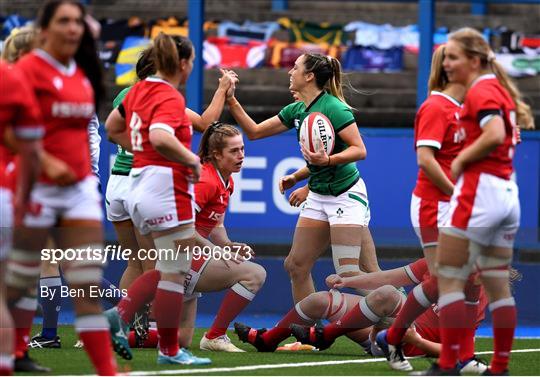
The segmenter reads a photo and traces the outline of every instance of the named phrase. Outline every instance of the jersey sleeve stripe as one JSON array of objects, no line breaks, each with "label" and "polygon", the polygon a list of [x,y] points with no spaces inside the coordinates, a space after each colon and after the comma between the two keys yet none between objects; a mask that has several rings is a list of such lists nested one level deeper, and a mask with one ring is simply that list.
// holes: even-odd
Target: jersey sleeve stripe
[{"label": "jersey sleeve stripe", "polygon": [[432,147],[437,149],[441,149],[442,146],[440,142],[435,140],[423,139],[425,140],[418,140],[416,144],[416,147],[420,147],[425,146]]},{"label": "jersey sleeve stripe", "polygon": [[345,128],[352,124],[356,122],[356,121],[354,118],[346,122],[337,128],[336,132],[338,132],[338,133]]},{"label": "jersey sleeve stripe", "polygon": [[410,280],[416,284],[419,284],[420,282],[420,281],[414,274],[412,270],[409,265],[405,266],[404,265],[404,269],[406,273]]},{"label": "jersey sleeve stripe", "polygon": [[151,125],[150,124],[149,130],[151,131],[155,129],[161,129],[170,133],[170,134],[174,135],[174,129],[170,126],[166,124],[162,123],[155,123]]},{"label": "jersey sleeve stripe", "polygon": [[489,114],[487,115],[486,115],[479,120],[479,124],[482,129],[489,121],[490,121],[494,118],[500,115],[498,114]]},{"label": "jersey sleeve stripe", "polygon": [[287,126],[286,122],[284,118],[281,114],[280,112],[278,115],[278,117],[280,120],[282,124]]},{"label": "jersey sleeve stripe", "polygon": [[43,137],[45,133],[45,129],[43,127],[39,126],[18,126],[14,128],[14,133],[17,138],[22,139],[39,139]]},{"label": "jersey sleeve stripe", "polygon": [[195,209],[197,213],[201,212],[201,209],[199,205],[194,201],[192,202]]}]

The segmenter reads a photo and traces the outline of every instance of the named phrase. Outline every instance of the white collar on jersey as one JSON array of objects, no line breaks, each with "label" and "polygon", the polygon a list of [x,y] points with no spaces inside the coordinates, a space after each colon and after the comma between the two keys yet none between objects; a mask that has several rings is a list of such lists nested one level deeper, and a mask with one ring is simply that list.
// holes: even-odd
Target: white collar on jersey
[{"label": "white collar on jersey", "polygon": [[459,107],[462,106],[460,105],[462,104],[452,97],[444,93],[437,91],[431,91],[430,95],[436,95],[441,96],[445,98],[454,104]]},{"label": "white collar on jersey", "polygon": [[216,167],[212,164],[212,165],[217,173],[217,174],[221,181],[225,189],[228,189],[229,187],[229,180],[226,184],[218,168]]},{"label": "white collar on jersey", "polygon": [[77,67],[76,62],[71,58],[67,67],[58,61],[44,50],[39,48],[34,50],[35,54],[44,60],[52,66],[62,74],[69,77],[74,75]]},{"label": "white collar on jersey", "polygon": [[496,75],[492,73],[488,74],[485,74],[478,77],[472,82],[469,88],[469,89],[471,88],[478,83],[483,80],[492,79],[496,79]]},{"label": "white collar on jersey", "polygon": [[173,85],[167,81],[161,78],[155,76],[151,76],[149,77],[148,77],[144,80],[151,82],[164,83],[172,87],[173,87]]}]

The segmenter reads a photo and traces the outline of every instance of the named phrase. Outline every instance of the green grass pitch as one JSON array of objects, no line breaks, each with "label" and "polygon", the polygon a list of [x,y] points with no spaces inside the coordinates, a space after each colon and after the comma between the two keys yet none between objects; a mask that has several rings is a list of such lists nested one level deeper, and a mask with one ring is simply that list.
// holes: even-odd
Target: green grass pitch
[{"label": "green grass pitch", "polygon": [[[313,352],[307,351],[297,352],[258,353],[251,346],[238,342],[235,335],[229,329],[229,334],[234,343],[249,352],[246,353],[213,353],[198,350],[198,342],[205,329],[196,329],[192,349],[197,356],[211,357],[213,365],[201,367],[161,365],[156,365],[157,351],[150,349],[134,349],[134,360],[128,361],[117,358],[120,372],[143,372],[142,375],[158,374],[162,371],[167,374],[204,375],[299,375],[303,376],[328,375],[405,375],[407,374],[391,371],[384,361],[377,361],[365,355],[362,350],[348,339],[340,338],[331,349],[321,352]],[[92,374],[93,370],[83,350],[72,348],[77,338],[72,326],[61,326],[59,332],[62,342],[62,349],[58,350],[41,349],[31,350],[31,356],[43,364],[53,369],[53,375],[71,375]],[[512,375],[540,375],[540,339],[517,339],[514,344],[514,350],[532,350],[532,352],[513,353],[510,369]],[[481,338],[477,340],[477,352],[492,350],[492,339]],[[425,358],[411,360],[416,370],[426,369],[430,364],[430,360]],[[492,355],[486,354],[481,356],[489,360]]]}]

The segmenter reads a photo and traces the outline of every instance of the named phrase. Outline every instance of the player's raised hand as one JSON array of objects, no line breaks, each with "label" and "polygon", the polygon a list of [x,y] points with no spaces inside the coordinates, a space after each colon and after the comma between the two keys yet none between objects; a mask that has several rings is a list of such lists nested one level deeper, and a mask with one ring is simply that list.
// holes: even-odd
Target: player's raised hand
[{"label": "player's raised hand", "polygon": [[292,188],[297,182],[296,177],[292,174],[284,176],[280,179],[278,184],[279,186],[279,190],[281,194],[284,194],[285,190]]},{"label": "player's raised hand", "polygon": [[345,285],[345,284],[342,277],[337,274],[330,274],[326,279],[326,283],[329,289],[340,289],[346,286]]},{"label": "player's raised hand", "polygon": [[289,197],[289,202],[291,206],[296,207],[300,206],[307,198],[307,197],[309,193],[309,189],[307,185],[304,186],[293,191]]},{"label": "player's raised hand", "polygon": [[231,99],[234,95],[236,84],[240,82],[237,74],[234,71],[221,69],[222,76],[219,80],[219,88],[225,90],[226,90],[226,97]]}]

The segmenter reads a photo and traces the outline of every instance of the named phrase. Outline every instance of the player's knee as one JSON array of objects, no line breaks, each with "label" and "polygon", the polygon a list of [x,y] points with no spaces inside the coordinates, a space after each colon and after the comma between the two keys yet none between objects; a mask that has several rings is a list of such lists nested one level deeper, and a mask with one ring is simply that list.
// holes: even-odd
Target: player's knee
[{"label": "player's knee", "polygon": [[328,310],[329,301],[328,296],[328,292],[314,292],[305,298],[300,302],[300,306],[305,313],[314,318],[324,318],[325,314]]},{"label": "player's knee", "polygon": [[241,281],[245,282],[251,292],[256,292],[262,287],[265,282],[266,278],[266,270],[262,266],[255,263],[249,262],[244,262],[243,265],[244,271],[242,275],[243,277]]},{"label": "player's knee", "polygon": [[311,266],[305,266],[300,259],[290,255],[286,257],[284,263],[284,267],[287,272],[292,279],[300,278],[308,276],[311,270]]},{"label": "player's knee", "polygon": [[396,288],[390,285],[385,285],[377,289],[369,294],[366,299],[369,305],[377,315],[381,316],[385,316],[391,314],[394,309],[401,299],[400,295]]}]

